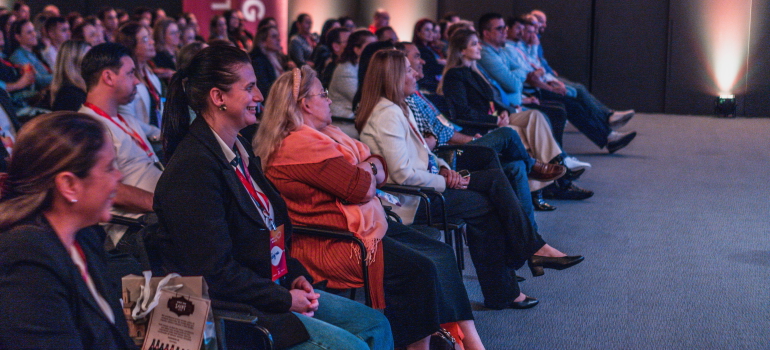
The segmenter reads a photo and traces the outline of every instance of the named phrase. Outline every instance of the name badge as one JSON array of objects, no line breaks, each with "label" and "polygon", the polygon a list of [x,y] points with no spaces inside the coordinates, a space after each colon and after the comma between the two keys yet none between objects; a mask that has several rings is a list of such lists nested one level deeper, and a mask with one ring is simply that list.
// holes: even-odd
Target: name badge
[{"label": "name badge", "polygon": [[285,244],[284,229],[284,225],[281,225],[275,229],[270,231],[270,252],[271,264],[272,280],[275,281],[287,274],[288,270],[286,264]]}]

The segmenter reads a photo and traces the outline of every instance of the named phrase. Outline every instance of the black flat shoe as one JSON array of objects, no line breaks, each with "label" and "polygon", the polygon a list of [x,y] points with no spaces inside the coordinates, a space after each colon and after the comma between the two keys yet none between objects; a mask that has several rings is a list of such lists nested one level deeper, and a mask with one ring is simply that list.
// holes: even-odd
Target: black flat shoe
[{"label": "black flat shoe", "polygon": [[513,309],[527,309],[531,308],[535,306],[540,302],[536,299],[529,296],[527,296],[524,301],[518,302],[511,302],[511,303],[508,308]]},{"label": "black flat shoe", "polygon": [[617,140],[612,142],[608,142],[606,146],[609,153],[611,154],[625,147],[636,137],[637,133],[635,132],[630,132],[621,138]]},{"label": "black flat shoe", "polygon": [[544,201],[542,195],[542,190],[538,190],[531,193],[533,206],[536,211],[552,211],[556,209],[556,207],[549,204]]},{"label": "black flat shoe", "polygon": [[584,260],[583,256],[548,257],[543,256],[533,255],[528,262],[529,267],[533,277],[544,275],[544,268],[548,268],[558,270],[562,270],[578,264]]},{"label": "black flat shoe", "polygon": [[525,278],[520,276],[516,276],[516,281],[520,283],[521,282],[527,281],[526,280]]}]

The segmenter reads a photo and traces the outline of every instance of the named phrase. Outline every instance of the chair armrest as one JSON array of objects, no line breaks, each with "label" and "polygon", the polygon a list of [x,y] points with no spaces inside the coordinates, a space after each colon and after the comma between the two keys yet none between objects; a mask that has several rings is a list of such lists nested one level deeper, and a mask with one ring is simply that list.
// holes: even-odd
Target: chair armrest
[{"label": "chair armrest", "polygon": [[382,186],[381,185],[380,189],[387,192],[391,192],[409,195],[419,196],[420,200],[424,202],[425,212],[427,220],[427,225],[430,226],[432,225],[432,221],[430,204],[431,198],[427,195],[430,193],[436,193],[435,189],[431,187],[425,187],[404,185],[390,184],[386,184]]},{"label": "chair armrest", "polygon": [[499,126],[495,123],[490,123],[480,122],[468,121],[456,118],[450,120],[461,127],[471,127],[487,129],[493,129],[498,127]]},{"label": "chair armrest", "polygon": [[367,259],[367,249],[363,241],[350,232],[337,230],[319,228],[303,226],[293,226],[293,233],[303,235],[333,239],[339,239],[351,241],[359,247],[362,271],[362,278],[364,282],[364,287],[365,301],[366,305],[371,306],[372,302],[370,294],[369,277],[368,267],[366,263]]}]

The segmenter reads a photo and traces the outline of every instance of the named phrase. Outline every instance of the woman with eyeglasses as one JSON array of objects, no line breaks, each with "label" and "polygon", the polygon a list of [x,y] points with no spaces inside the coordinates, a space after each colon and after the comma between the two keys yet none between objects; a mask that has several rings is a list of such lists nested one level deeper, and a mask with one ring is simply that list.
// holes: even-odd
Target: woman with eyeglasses
[{"label": "woman with eyeglasses", "polygon": [[[377,194],[377,187],[386,182],[388,170],[382,157],[370,154],[368,146],[351,138],[331,123],[330,100],[315,72],[307,66],[283,74],[274,84],[254,144],[257,155],[261,158],[266,175],[275,185],[284,197],[293,224],[326,227],[351,232],[366,245],[371,300],[374,308],[383,309],[391,324],[396,348],[427,349],[430,336],[443,324],[457,335],[464,334],[463,344],[467,350],[484,348],[476,331],[468,298],[451,247],[403,225],[388,221]],[[315,280],[327,280],[329,288],[340,289],[363,287],[363,274],[357,252],[359,248],[351,243],[296,235],[292,242],[293,256],[300,260]]]}]

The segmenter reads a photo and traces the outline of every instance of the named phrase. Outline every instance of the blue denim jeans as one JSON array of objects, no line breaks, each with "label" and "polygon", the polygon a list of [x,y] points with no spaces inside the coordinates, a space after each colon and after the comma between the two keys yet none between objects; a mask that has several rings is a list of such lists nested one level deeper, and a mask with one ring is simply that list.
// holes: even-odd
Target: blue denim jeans
[{"label": "blue denim jeans", "polygon": [[522,210],[529,218],[535,230],[538,229],[534,214],[534,208],[528,182],[528,174],[535,163],[535,159],[528,154],[517,132],[511,128],[503,127],[493,130],[481,138],[471,142],[473,144],[489,147],[495,150],[500,156],[500,162],[503,170],[520,202]]},{"label": "blue denim jeans", "polygon": [[319,299],[319,309],[315,313],[314,317],[309,317],[297,314],[311,336],[309,340],[289,348],[293,350],[366,350],[370,349],[385,350],[393,348],[393,340],[389,322],[381,312],[349,299],[321,291],[315,291],[322,295]]}]

